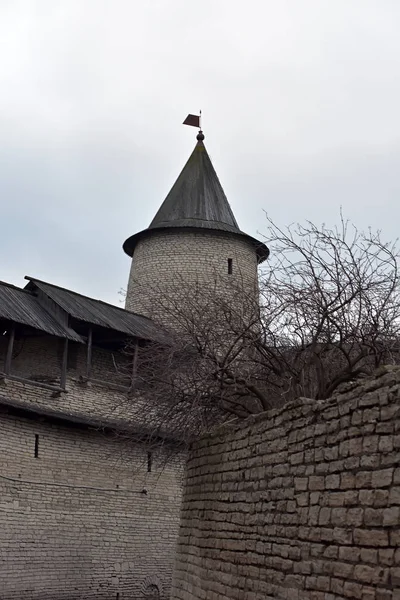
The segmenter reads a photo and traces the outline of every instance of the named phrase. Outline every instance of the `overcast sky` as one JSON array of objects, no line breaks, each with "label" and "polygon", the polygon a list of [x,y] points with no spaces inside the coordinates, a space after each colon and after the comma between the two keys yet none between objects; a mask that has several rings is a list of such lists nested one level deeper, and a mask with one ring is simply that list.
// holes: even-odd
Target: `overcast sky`
[{"label": "overcast sky", "polygon": [[206,146],[241,228],[252,235],[266,231],[264,210],[280,224],[307,219],[334,225],[340,210],[362,228],[380,228],[388,240],[399,235],[400,149],[400,0],[20,0],[0,0],[0,200],[1,204],[0,279],[24,286],[23,275],[31,275],[118,304],[118,291],[126,285],[131,260],[120,249],[127,236],[147,227],[194,147],[196,129],[180,125],[187,114],[202,109]]}]

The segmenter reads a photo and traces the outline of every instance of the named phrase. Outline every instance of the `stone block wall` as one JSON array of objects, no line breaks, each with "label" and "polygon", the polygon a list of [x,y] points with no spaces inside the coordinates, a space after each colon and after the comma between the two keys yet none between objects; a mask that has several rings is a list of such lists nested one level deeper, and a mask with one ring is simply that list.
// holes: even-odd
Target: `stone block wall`
[{"label": "stone block wall", "polygon": [[146,448],[133,443],[123,437],[108,435],[99,431],[55,425],[42,420],[31,420],[0,412],[0,600],[80,600],[92,598],[100,600],[167,599],[169,595],[175,545],[179,519],[182,463],[178,456],[166,462],[166,452],[161,448],[152,450],[150,473]]},{"label": "stone block wall", "polygon": [[184,495],[172,600],[334,600],[354,598],[361,600],[400,600],[400,369],[386,367],[372,379],[356,384],[349,384],[334,398],[320,402],[301,399],[283,408],[259,415],[237,425],[227,426],[204,438],[195,445],[189,460]]},{"label": "stone block wall", "polygon": [[[171,323],[167,304],[168,300],[177,302],[181,309],[187,291],[198,283],[203,289],[207,288],[209,297],[215,290],[232,301],[235,287],[251,294],[257,290],[257,262],[255,250],[251,244],[245,237],[219,232],[164,231],[155,231],[150,235],[140,240],[134,252],[126,298],[126,308],[164,322]],[[228,275],[228,259],[232,259],[232,273]]]},{"label": "stone block wall", "polygon": [[[154,442],[149,446],[142,427],[151,426],[152,416],[148,406],[143,407],[139,400],[105,385],[80,383],[79,376],[85,374],[85,346],[77,344],[75,356],[68,370],[67,392],[55,397],[52,391],[8,379],[0,383],[0,600],[82,600],[91,598],[113,600],[164,600],[169,597],[175,544],[179,525],[179,514],[185,457],[182,452],[165,443],[159,446]],[[61,360],[58,340],[52,336],[40,335],[17,341],[11,367],[12,374],[25,377],[39,374],[57,378],[60,374]],[[102,348],[93,348],[93,374],[112,383],[122,383],[114,367],[116,358]],[[62,425],[60,418],[95,422],[97,429],[71,423]],[[102,428],[111,425],[126,431],[117,435],[105,434]],[[0,362],[4,355],[6,340],[0,338]],[[31,411],[31,417],[21,416],[27,408]]]},{"label": "stone block wall", "polygon": [[[41,375],[52,377],[59,380],[61,373],[62,356],[64,340],[39,332],[36,336],[28,337],[15,337],[13,356],[11,366],[11,374],[29,378]],[[92,377],[117,384],[129,385],[128,377],[131,371],[131,358],[121,353],[104,349],[93,345],[92,352]],[[87,349],[85,344],[69,341],[68,350],[68,376],[70,381],[86,375],[86,357]],[[8,340],[7,336],[1,336],[0,341],[0,365],[4,363]]]},{"label": "stone block wall", "polygon": [[[135,425],[140,421],[146,421],[146,413],[138,399],[128,397],[126,392],[94,382],[83,384],[79,378],[86,375],[86,345],[71,342],[69,349],[75,347],[75,359],[68,369],[66,386],[67,392],[54,399],[52,391],[7,379],[0,384],[0,395],[31,407],[36,407],[102,421],[106,424],[110,421],[124,425]],[[61,355],[59,351],[62,340],[45,334],[34,337],[16,340],[14,356],[11,365],[11,374],[27,378],[37,375],[45,375],[59,381],[61,370]],[[92,371],[93,376],[111,384],[127,385],[124,375],[127,371],[122,369],[119,374],[114,365],[122,360],[117,354],[93,346]],[[0,365],[3,360],[6,349],[7,339],[0,337]]]}]

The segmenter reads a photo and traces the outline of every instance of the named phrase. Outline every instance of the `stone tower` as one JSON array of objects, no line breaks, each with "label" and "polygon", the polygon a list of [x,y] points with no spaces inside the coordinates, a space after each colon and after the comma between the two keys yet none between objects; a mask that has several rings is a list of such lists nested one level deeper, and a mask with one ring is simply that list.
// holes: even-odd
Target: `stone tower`
[{"label": "stone tower", "polygon": [[133,258],[127,290],[126,309],[163,321],[168,320],[165,314],[165,303],[196,289],[203,293],[217,293],[231,297],[233,286],[257,297],[257,266],[268,257],[269,251],[265,244],[242,232],[239,227],[218,178],[204,144],[204,136],[201,130],[197,136],[197,144],[178,178],[148,228],[128,238],[123,245],[124,251]]}]

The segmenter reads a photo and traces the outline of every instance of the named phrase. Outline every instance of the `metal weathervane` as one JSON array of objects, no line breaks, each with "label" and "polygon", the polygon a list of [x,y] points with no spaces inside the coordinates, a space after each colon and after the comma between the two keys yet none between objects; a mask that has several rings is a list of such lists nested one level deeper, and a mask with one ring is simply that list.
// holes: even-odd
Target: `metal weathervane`
[{"label": "metal weathervane", "polygon": [[201,131],[201,110],[200,110],[198,115],[189,114],[184,121],[183,124],[191,126],[198,127]]}]

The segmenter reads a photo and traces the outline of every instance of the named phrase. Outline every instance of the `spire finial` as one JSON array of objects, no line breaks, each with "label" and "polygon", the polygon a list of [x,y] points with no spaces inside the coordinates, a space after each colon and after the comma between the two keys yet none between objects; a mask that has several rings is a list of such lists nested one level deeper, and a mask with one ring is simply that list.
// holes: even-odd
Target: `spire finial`
[{"label": "spire finial", "polygon": [[202,142],[205,138],[204,134],[201,128],[201,111],[200,109],[199,114],[200,115],[195,115],[189,114],[183,123],[183,124],[197,127],[199,128],[199,132],[196,137],[196,139],[200,142]]}]

